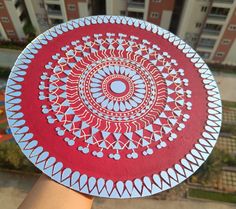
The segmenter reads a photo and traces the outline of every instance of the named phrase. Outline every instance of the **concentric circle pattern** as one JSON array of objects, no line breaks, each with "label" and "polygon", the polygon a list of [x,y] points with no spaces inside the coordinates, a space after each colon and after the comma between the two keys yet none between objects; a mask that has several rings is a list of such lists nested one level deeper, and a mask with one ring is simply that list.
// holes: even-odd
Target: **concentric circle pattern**
[{"label": "concentric circle pattern", "polygon": [[181,182],[193,173],[204,161],[211,151],[219,134],[221,123],[221,102],[217,86],[208,68],[202,59],[185,43],[169,32],[147,22],[125,17],[103,16],[95,16],[76,20],[54,27],[37,37],[19,56],[11,72],[6,92],[6,105],[8,120],[15,138],[24,153],[36,166],[53,179],[73,189],[84,193],[98,196],[118,198],[139,197],[155,194],[172,187]]}]

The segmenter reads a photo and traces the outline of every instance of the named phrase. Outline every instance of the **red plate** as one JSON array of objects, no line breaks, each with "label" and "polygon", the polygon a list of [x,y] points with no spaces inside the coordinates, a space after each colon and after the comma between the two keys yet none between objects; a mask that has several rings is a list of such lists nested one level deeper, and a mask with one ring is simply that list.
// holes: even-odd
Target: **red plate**
[{"label": "red plate", "polygon": [[97,16],[74,20],[54,27],[39,36],[28,45],[18,58],[9,78],[6,91],[6,106],[9,123],[15,138],[25,155],[40,169],[51,178],[64,185],[78,191],[92,195],[116,198],[140,197],[154,194],[173,187],[184,180],[195,172],[208,156],[216,142],[221,127],[221,103],[218,89],[213,77],[206,64],[193,49],[180,39],[166,30],[147,22],[126,17],[104,16]]}]

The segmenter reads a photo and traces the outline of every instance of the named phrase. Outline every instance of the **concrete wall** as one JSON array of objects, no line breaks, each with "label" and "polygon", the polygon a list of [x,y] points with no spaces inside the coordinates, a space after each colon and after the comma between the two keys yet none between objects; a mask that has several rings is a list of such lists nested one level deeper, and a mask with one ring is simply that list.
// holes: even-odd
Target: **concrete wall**
[{"label": "concrete wall", "polygon": [[203,6],[207,6],[209,5],[209,1],[205,0],[186,0],[183,9],[179,25],[177,32],[177,35],[183,39],[188,43],[193,46],[196,42],[194,40],[195,36],[196,38],[200,32],[201,28],[202,27],[196,27],[196,23],[200,23],[204,24],[204,20],[206,16],[207,12],[205,12],[201,11],[201,10]]},{"label": "concrete wall", "polygon": [[7,34],[6,34],[4,29],[0,21],[0,35],[1,33],[0,37],[0,41],[2,39],[3,40],[7,40],[8,39]]},{"label": "concrete wall", "polygon": [[31,22],[36,31],[37,34],[39,34],[43,32],[49,28],[48,20],[47,19],[47,14],[44,5],[44,1],[42,0],[25,0],[25,4],[29,15],[31,20]]},{"label": "concrete wall", "polygon": [[106,0],[106,14],[109,15],[120,15],[120,11],[125,10],[126,10],[127,5],[127,1],[125,0]]}]

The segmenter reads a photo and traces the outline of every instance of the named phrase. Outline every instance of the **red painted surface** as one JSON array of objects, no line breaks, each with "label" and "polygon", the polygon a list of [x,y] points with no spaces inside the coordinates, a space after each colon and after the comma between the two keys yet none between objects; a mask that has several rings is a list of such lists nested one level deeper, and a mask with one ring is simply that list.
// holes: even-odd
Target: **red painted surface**
[{"label": "red painted surface", "polygon": [[[64,166],[72,169],[73,171],[78,170],[82,173],[86,173],[88,176],[101,177],[101,175],[104,179],[123,180],[138,178],[141,176],[149,176],[171,167],[186,155],[190,151],[201,136],[201,134],[204,130],[205,122],[207,119],[207,95],[200,76],[197,69],[183,53],[167,40],[155,34],[133,27],[125,25],[100,24],[93,25],[82,27],[67,32],[55,38],[42,47],[29,65],[25,79],[22,83],[22,111],[27,125],[38,141],[38,146],[44,147],[44,150],[50,152],[50,156],[55,156],[57,160],[63,162]],[[121,159],[116,161],[107,157],[99,159],[88,154],[84,154],[78,151],[76,146],[71,147],[66,144],[63,139],[56,134],[55,128],[61,125],[57,122],[54,124],[49,124],[42,113],[42,104],[50,105],[49,101],[40,101],[38,97],[39,93],[38,87],[40,83],[40,77],[45,70],[45,65],[51,58],[51,56],[61,51],[61,47],[66,45],[72,41],[80,39],[83,36],[93,36],[95,31],[98,33],[105,34],[111,31],[116,34],[120,33],[121,31],[129,36],[134,35],[150,41],[150,44],[158,44],[161,48],[170,54],[179,63],[178,68],[185,68],[185,77],[189,79],[189,85],[187,88],[193,92],[191,100],[193,104],[192,110],[188,112],[191,119],[186,122],[186,128],[178,133],[178,140],[168,142],[167,135],[162,138],[167,142],[167,147],[164,149],[157,150],[155,154],[148,156],[144,156],[140,155],[137,159],[132,160],[128,159],[123,155]],[[154,148],[155,143],[150,146]],[[82,143],[82,140],[75,143]],[[55,64],[58,62],[51,60]],[[47,71],[49,74],[54,72]],[[107,154],[105,149],[104,154]]]},{"label": "red painted surface", "polygon": [[[65,0],[64,3],[65,1],[66,12],[68,20],[79,18],[79,13],[78,2],[80,1],[76,0]],[[69,7],[70,4],[75,6],[75,10],[73,11],[70,10]]]},{"label": "red painted surface", "polygon": [[[147,21],[151,22],[155,24],[160,25],[162,14],[164,10],[166,10],[173,11],[174,7],[175,0],[161,0],[161,2],[159,3],[154,2],[153,0],[149,0],[148,12]],[[157,18],[151,18],[151,16],[150,16],[152,12],[158,12],[159,14],[159,18],[155,19]]]}]

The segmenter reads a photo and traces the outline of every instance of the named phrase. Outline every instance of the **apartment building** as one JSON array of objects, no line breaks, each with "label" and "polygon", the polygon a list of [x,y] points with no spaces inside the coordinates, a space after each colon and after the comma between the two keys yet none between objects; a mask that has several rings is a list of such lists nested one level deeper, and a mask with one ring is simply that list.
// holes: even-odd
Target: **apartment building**
[{"label": "apartment building", "polygon": [[236,65],[236,22],[236,0],[186,0],[184,4],[182,12],[179,26],[177,31],[177,35],[184,39],[188,43],[197,50],[197,51],[207,62],[212,63],[219,63],[231,65]]},{"label": "apartment building", "polygon": [[91,5],[90,0],[25,0],[27,9],[32,23],[34,27],[36,30],[37,34],[41,33],[47,29],[53,26],[67,21],[71,19],[74,19],[91,15]]},{"label": "apartment building", "polygon": [[92,13],[90,0],[0,0],[0,40],[4,40],[25,41],[27,38],[27,34],[23,31],[26,24],[30,22],[35,30],[36,34],[39,34],[43,32],[53,26],[67,21],[71,19],[75,19],[81,17],[90,16]]},{"label": "apartment building", "polygon": [[25,8],[24,2],[20,0],[0,0],[0,40],[13,40],[18,41],[16,40],[24,41],[27,37],[24,31],[24,27],[27,23],[27,16]]},{"label": "apartment building", "polygon": [[194,48],[207,62],[216,63],[221,63],[231,65],[236,65],[236,61],[235,57],[236,51],[236,0],[0,0],[0,40],[18,40],[22,41],[26,40],[27,36],[24,31],[24,27],[27,23],[27,16],[31,22],[37,34],[41,33],[53,26],[69,20],[81,17],[100,14],[115,15],[124,15],[146,20],[162,27],[178,35]]},{"label": "apartment building", "polygon": [[175,0],[106,0],[106,14],[111,15],[124,15],[140,19],[143,19],[158,25],[166,29],[170,28],[172,14],[175,6]]},{"label": "apartment building", "polygon": [[43,32],[49,28],[50,26],[49,24],[47,12],[45,8],[44,0],[25,0],[25,4],[30,18],[32,24],[36,32],[36,34],[39,34]]}]

